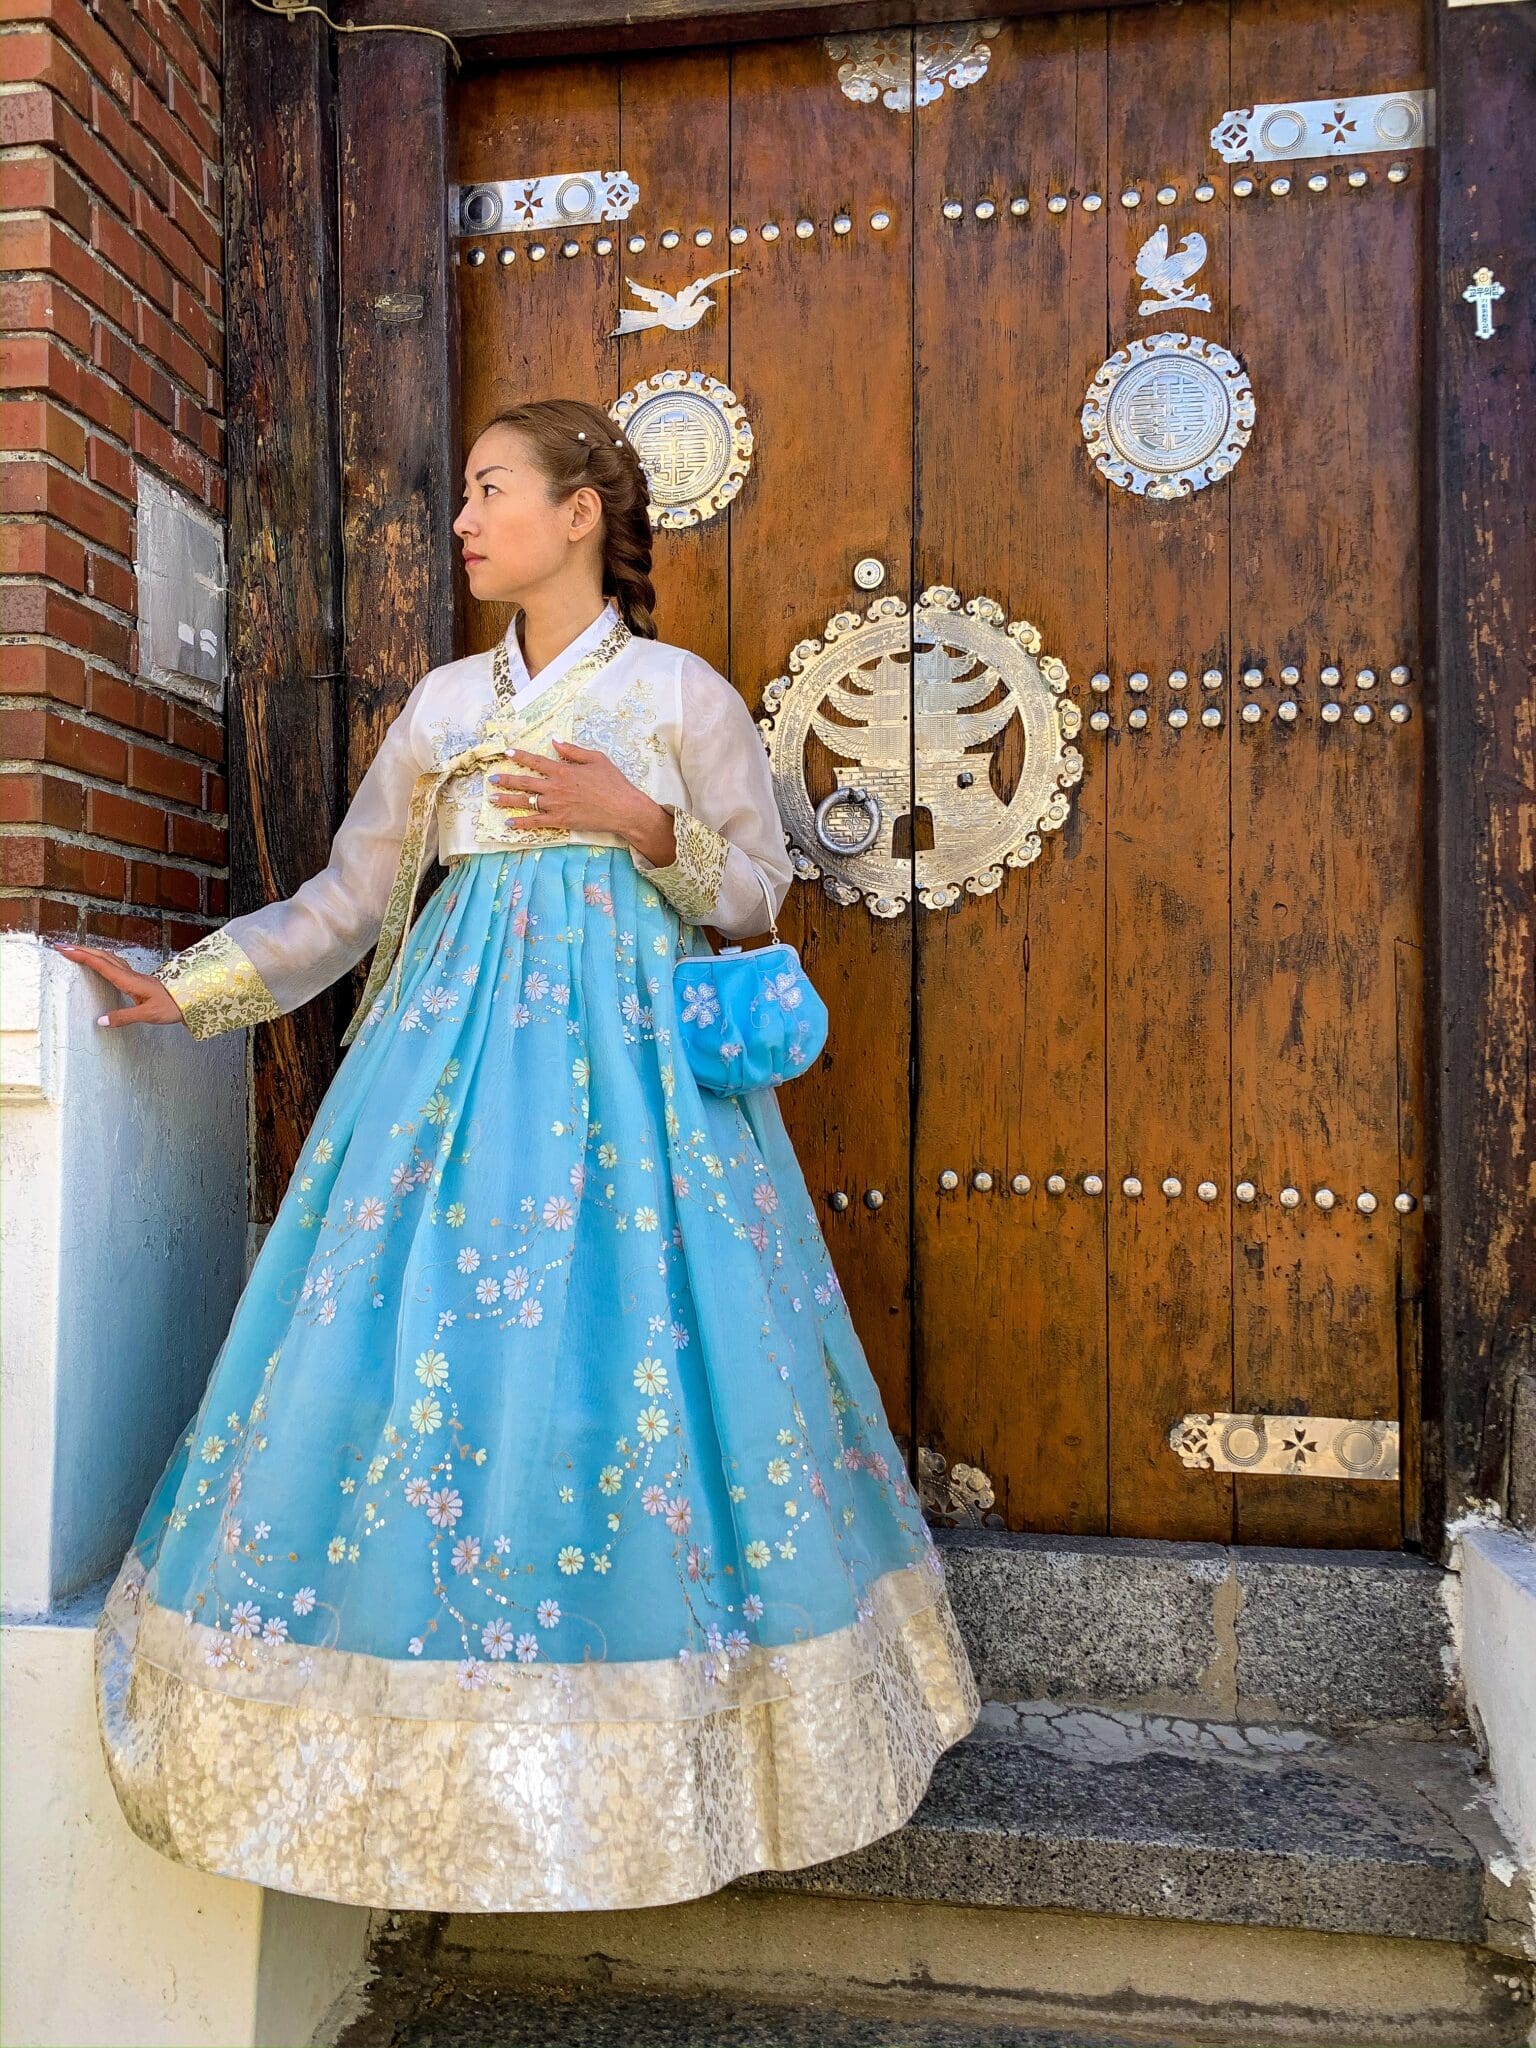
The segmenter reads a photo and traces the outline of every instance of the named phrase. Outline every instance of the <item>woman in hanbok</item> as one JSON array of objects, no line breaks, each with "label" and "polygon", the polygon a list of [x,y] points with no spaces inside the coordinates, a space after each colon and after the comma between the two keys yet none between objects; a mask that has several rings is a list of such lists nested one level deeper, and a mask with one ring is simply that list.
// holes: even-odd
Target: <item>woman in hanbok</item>
[{"label": "woman in hanbok", "polygon": [[[678,1037],[673,960],[768,930],[793,878],[764,746],[743,699],[702,657],[656,638],[646,478],[634,450],[599,406],[554,399],[498,413],[470,448],[456,529],[475,596],[516,607],[502,642],[424,674],[390,724],[316,876],[139,975],[99,948],[62,946],[133,999],[103,1024],[178,1022],[200,1039],[293,1012],[376,948],[347,1044],[240,1297],[199,1408],[179,1438],[106,1601],[96,1637],[99,1731],[128,1824],[168,1858],[285,1891],[394,1909],[614,1909],[696,1898],[751,1870],[795,1868],[845,1854],[902,1825],[922,1799],[938,1756],[974,1727],[980,1704],[934,1545],[880,1402],[771,1087],[720,1096],[697,1086]],[[412,921],[417,882],[435,851],[448,871]]]}]

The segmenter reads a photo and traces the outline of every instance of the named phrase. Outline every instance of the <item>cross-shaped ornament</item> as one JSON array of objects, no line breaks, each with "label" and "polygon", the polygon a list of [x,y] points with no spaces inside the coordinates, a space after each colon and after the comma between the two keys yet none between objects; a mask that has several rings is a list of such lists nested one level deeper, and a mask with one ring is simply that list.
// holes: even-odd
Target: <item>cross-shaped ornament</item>
[{"label": "cross-shaped ornament", "polygon": [[1494,332],[1492,316],[1493,302],[1504,295],[1505,287],[1494,279],[1491,269],[1483,266],[1474,272],[1474,282],[1462,292],[1462,298],[1476,306],[1476,338],[1483,339],[1492,338]]}]

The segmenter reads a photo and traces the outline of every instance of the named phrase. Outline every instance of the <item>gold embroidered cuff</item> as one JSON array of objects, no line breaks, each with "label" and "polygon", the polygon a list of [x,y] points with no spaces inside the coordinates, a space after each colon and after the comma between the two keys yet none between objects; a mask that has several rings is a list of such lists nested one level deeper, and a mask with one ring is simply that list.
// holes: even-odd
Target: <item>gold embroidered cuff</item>
[{"label": "gold embroidered cuff", "polygon": [[153,975],[171,992],[193,1037],[202,1039],[282,1015],[281,1006],[250,959],[224,929],[210,932],[191,946],[169,957]]},{"label": "gold embroidered cuff", "polygon": [[685,810],[666,804],[674,822],[675,854],[672,863],[659,867],[641,866],[641,872],[671,903],[683,920],[695,923],[706,922],[715,907],[730,841]]}]

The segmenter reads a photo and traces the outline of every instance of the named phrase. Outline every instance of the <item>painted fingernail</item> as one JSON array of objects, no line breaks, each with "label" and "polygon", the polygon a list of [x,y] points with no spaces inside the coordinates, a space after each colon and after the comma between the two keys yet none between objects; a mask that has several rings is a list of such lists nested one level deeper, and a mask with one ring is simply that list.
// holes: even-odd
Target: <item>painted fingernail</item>
[{"label": "painted fingernail", "polygon": [[96,1020],[97,1027],[107,1027],[109,1024],[109,1018],[107,1014],[101,1014]]}]

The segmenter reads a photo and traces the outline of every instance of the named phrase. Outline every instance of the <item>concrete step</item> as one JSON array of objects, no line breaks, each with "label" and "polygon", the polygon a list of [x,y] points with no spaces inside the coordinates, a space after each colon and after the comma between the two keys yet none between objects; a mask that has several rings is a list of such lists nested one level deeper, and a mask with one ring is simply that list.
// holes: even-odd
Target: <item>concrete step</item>
[{"label": "concrete step", "polygon": [[335,2048],[1185,2048],[1172,2037],[1041,2030],[988,2020],[948,2021],[843,2009],[832,2005],[752,1999],[726,1994],[617,1994],[589,1990],[453,1985],[418,1978],[392,2005],[377,2005],[339,2034]]},{"label": "concrete step", "polygon": [[1341,1733],[1372,1729],[1432,1737],[1463,1731],[1450,1606],[1456,1578],[1422,1557],[1392,1552],[1311,1550],[1010,1533],[983,1528],[937,1528],[950,1596],[984,1697],[1130,1708],[1182,1717],[1291,1722]]}]

